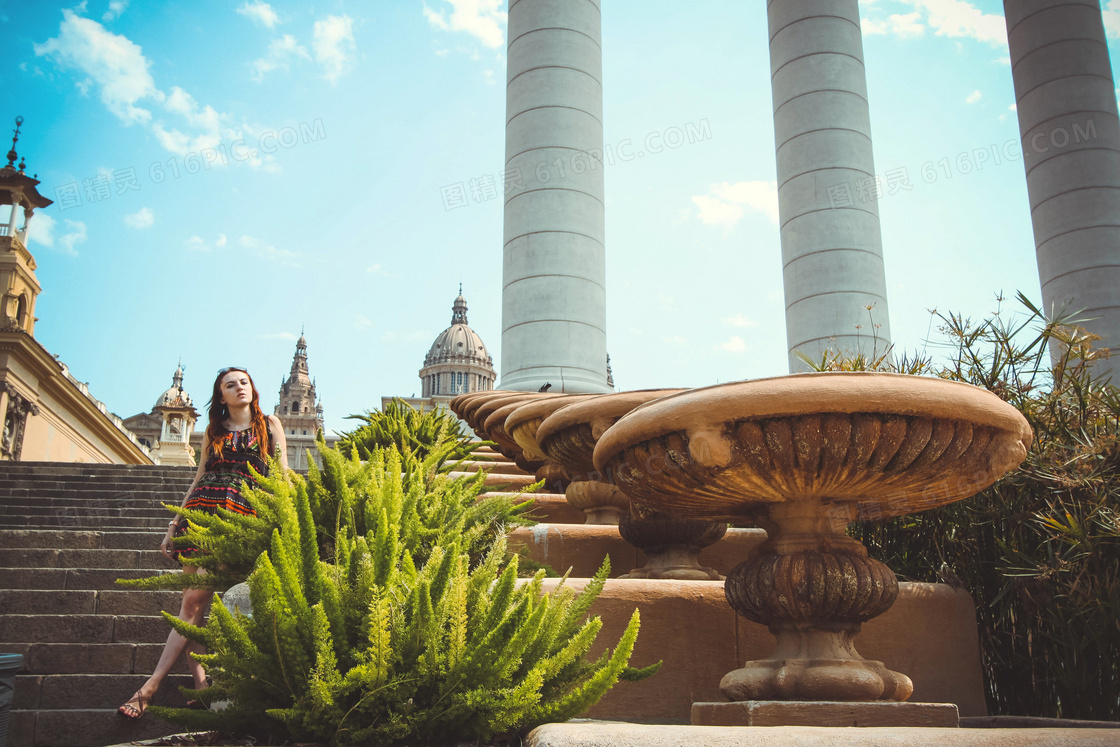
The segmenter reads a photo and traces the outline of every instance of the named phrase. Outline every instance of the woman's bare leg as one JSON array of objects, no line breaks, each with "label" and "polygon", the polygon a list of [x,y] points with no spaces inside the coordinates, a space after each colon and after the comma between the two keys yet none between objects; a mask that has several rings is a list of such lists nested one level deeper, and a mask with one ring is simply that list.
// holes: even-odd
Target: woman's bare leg
[{"label": "woman's bare leg", "polygon": [[[173,629],[169,634],[160,658],[153,673],[135,694],[149,702],[158,690],[163,680],[188,647],[196,645]],[[212,592],[204,589],[188,588],[183,591],[181,606],[178,618],[193,625],[199,626],[209,607]],[[205,674],[200,663],[190,658],[189,665],[197,690],[205,686]],[[203,572],[196,567],[186,566],[183,573]],[[197,650],[203,650],[200,645]]]}]

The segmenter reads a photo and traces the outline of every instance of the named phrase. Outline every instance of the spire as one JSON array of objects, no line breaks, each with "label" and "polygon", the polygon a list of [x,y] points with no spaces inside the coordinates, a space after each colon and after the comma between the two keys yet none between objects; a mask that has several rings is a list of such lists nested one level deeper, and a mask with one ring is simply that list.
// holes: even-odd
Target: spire
[{"label": "spire", "polygon": [[[8,163],[6,168],[14,168],[14,164],[18,156],[16,150],[16,145],[18,141],[19,130],[24,120],[22,116],[17,116],[15,120],[16,128],[13,132],[14,134],[11,148],[7,155]],[[23,164],[21,164],[20,170],[23,171]]]},{"label": "spire", "polygon": [[467,325],[467,304],[462,294],[462,287],[460,283],[460,292],[453,305],[453,314],[451,324],[454,325],[460,324]]},{"label": "spire", "polygon": [[184,372],[180,359],[176,369],[173,375],[173,387],[181,390]]}]

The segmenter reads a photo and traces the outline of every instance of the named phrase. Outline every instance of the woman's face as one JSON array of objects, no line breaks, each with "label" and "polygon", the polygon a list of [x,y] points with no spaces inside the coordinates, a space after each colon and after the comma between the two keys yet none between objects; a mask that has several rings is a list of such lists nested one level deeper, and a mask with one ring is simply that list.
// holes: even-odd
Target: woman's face
[{"label": "woman's face", "polygon": [[227,373],[223,376],[220,385],[222,401],[227,407],[242,405],[248,405],[252,399],[252,384],[248,373],[234,370]]}]

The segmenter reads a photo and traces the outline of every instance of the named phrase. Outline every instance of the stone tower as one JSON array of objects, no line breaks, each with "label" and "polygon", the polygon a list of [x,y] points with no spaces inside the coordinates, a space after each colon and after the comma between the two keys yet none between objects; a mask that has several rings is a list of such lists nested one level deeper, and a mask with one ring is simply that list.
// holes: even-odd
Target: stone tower
[{"label": "stone tower", "polygon": [[313,456],[317,455],[315,444],[316,435],[324,423],[322,406],[317,399],[314,382],[309,375],[305,338],[302,334],[298,340],[289,376],[282,381],[277,405],[274,412],[283,425],[287,444],[287,455],[289,467],[294,470],[306,470],[308,466],[308,449]]},{"label": "stone tower", "polygon": [[437,336],[424,359],[424,365],[418,373],[422,382],[422,398],[449,397],[463,393],[493,389],[496,376],[491,358],[478,334],[467,323],[467,304],[461,292],[453,304],[451,325]]},{"label": "stone tower", "polygon": [[152,411],[152,415],[160,418],[160,429],[158,441],[150,451],[154,461],[162,465],[175,465],[194,466],[196,463],[193,451],[189,443],[198,414],[194,407],[190,396],[183,388],[183,370],[181,363],[174,372],[172,386],[159,397]]},{"label": "stone tower", "polygon": [[[0,169],[0,211],[8,205],[10,209],[6,222],[0,225],[0,313],[0,328],[9,331],[23,331],[33,336],[35,303],[41,287],[35,275],[36,263],[27,246],[28,228],[35,210],[50,206],[53,201],[42,196],[36,189],[39,181],[25,174],[26,163],[22,158],[16,167],[17,154],[15,149],[23,119],[17,116],[11,151],[7,153],[8,164]],[[17,226],[22,209],[23,227]]]},{"label": "stone tower", "polygon": [[536,391],[549,383],[553,392],[609,392],[606,380],[604,205],[601,20],[599,0],[509,0],[508,23],[504,232],[501,389]]},{"label": "stone tower", "polygon": [[[1100,4],[1095,0],[1042,0],[1030,3],[1005,1],[1004,8],[1028,194],[1044,310],[1049,314],[1074,313],[1085,329],[1101,338],[1097,346],[1120,350],[1120,125],[1115,88]],[[1113,384],[1120,383],[1120,354],[1094,364],[1097,375],[1111,375]]]},{"label": "stone tower", "polygon": [[875,175],[858,0],[770,0],[767,7],[780,221],[789,362],[791,372],[805,370],[798,351],[818,360],[825,349],[871,357],[886,353],[891,340],[877,198],[880,187]]}]

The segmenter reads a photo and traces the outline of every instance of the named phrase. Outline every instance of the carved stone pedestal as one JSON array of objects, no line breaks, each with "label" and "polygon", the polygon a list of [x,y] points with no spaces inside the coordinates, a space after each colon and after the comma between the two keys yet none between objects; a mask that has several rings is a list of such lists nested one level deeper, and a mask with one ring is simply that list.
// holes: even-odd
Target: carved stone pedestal
[{"label": "carved stone pedestal", "polygon": [[619,522],[619,532],[623,539],[646,554],[648,561],[644,567],[625,574],[619,578],[640,579],[719,580],[723,577],[716,570],[699,564],[698,556],[702,549],[720,540],[726,534],[727,524],[687,519],[657,518],[635,518],[628,511]]}]

